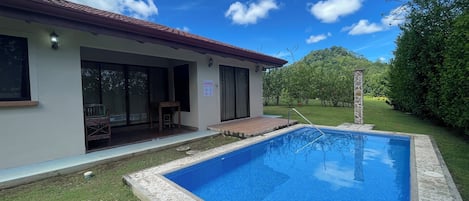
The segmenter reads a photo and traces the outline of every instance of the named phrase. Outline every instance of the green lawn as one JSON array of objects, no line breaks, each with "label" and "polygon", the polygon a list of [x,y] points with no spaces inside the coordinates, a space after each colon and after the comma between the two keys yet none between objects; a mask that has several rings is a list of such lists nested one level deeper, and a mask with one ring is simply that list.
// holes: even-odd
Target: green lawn
[{"label": "green lawn", "polygon": [[[138,200],[132,193],[129,187],[125,186],[122,181],[122,176],[126,174],[168,162],[186,156],[184,152],[177,152],[174,147],[171,148],[146,154],[136,156],[116,162],[112,162],[104,165],[100,165],[90,169],[97,175],[88,181],[83,178],[83,171],[78,173],[55,177],[10,189],[0,191],[0,200],[4,200],[13,201],[18,200],[31,201],[70,200],[126,200],[124,201]],[[192,149],[201,150],[205,150],[216,147],[239,140],[238,138],[231,137],[215,136],[217,137],[207,138],[200,141],[190,143],[189,145]]]},{"label": "green lawn", "polygon": [[[401,132],[425,134],[432,136],[434,138],[443,157],[463,199],[469,201],[469,141],[466,136],[454,132],[447,128],[435,125],[430,122],[419,119],[411,115],[394,110],[382,100],[370,98],[365,98],[364,107],[364,120],[366,124],[375,124],[375,130],[380,130]],[[346,122],[353,123],[353,108],[344,108],[322,107],[318,102],[313,102],[312,104],[305,106],[294,107],[315,124],[322,125],[336,126]],[[268,106],[264,107],[264,114],[281,115],[287,118],[288,110],[288,106]],[[292,118],[304,123],[305,121],[292,112]]]}]

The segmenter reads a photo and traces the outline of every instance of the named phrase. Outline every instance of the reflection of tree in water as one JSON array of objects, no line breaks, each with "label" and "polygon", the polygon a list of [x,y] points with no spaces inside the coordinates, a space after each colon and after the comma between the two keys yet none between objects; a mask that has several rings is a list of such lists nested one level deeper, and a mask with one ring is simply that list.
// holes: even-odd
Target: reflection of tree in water
[{"label": "reflection of tree in water", "polygon": [[[324,152],[333,151],[344,153],[352,151],[353,139],[353,134],[339,133],[330,134],[328,133],[321,137],[314,143],[309,143],[315,140],[321,135],[320,132],[314,129],[306,128],[308,129],[302,129],[296,132],[288,134],[279,138],[275,140],[270,140],[270,145],[268,149],[270,151],[276,152],[280,151],[285,152],[282,154],[286,154],[286,152],[300,152],[307,155],[313,152],[320,151]],[[309,146],[304,147],[304,146],[309,144]],[[283,149],[276,149],[280,147]]]},{"label": "reflection of tree in water", "polygon": [[353,134],[345,132],[331,132],[325,131],[325,135],[321,137],[321,133],[315,129],[309,128],[304,128],[269,141],[269,145],[267,148],[268,155],[273,157],[281,155],[290,160],[293,167],[299,153],[304,156],[304,160],[310,159],[312,154],[319,152],[323,152],[324,168],[326,168],[326,156],[328,152],[334,152],[341,153],[344,158],[346,157],[346,153],[354,153],[355,165],[354,179],[357,181],[364,181],[363,170],[364,145],[366,138],[365,136],[358,134]]}]

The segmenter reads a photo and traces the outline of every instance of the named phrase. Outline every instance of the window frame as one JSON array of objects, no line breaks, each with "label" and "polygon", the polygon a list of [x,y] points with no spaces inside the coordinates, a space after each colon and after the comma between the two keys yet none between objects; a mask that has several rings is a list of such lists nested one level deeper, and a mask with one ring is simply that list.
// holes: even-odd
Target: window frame
[{"label": "window frame", "polygon": [[31,101],[31,87],[29,60],[29,54],[28,39],[25,37],[21,37],[8,35],[0,34],[0,38],[21,41],[20,43],[24,51],[23,54],[23,62],[21,68],[21,83],[20,96],[12,98],[6,98],[0,96],[0,102],[9,102],[11,103],[0,104],[1,107],[2,105],[9,106],[32,106],[37,105],[37,101]]}]

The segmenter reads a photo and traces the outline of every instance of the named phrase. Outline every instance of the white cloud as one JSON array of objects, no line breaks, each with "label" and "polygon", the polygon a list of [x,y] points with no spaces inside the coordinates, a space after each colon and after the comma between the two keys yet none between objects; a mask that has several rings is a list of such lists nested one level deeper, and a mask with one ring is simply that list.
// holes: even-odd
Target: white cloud
[{"label": "white cloud", "polygon": [[311,35],[307,40],[306,38],[306,43],[309,44],[316,43],[320,41],[324,40],[331,36],[331,33],[327,33],[327,35],[325,34],[315,35]]},{"label": "white cloud", "polygon": [[158,15],[158,9],[152,0],[110,0],[112,1],[106,0],[69,0],[76,3],[85,5],[99,9],[130,16],[141,19],[146,19],[153,15]]},{"label": "white cloud", "polygon": [[379,62],[384,63],[388,60],[384,57],[379,57],[378,60]]},{"label": "white cloud", "polygon": [[269,11],[274,10],[279,8],[275,0],[260,0],[256,3],[249,3],[249,5],[244,4],[238,1],[230,5],[229,9],[225,13],[225,17],[231,18],[232,22],[236,24],[256,24],[259,19],[267,17]]},{"label": "white cloud", "polygon": [[320,1],[314,4],[308,4],[310,13],[320,20],[325,23],[332,23],[338,21],[339,17],[348,15],[354,13],[360,9],[362,4],[362,0],[327,0],[323,1]]},{"label": "white cloud", "polygon": [[409,12],[409,10],[408,6],[399,6],[391,11],[388,16],[383,17],[381,21],[384,26],[397,26],[405,22],[407,16]]},{"label": "white cloud", "polygon": [[388,29],[393,26],[397,26],[405,22],[406,18],[407,14],[408,16],[409,8],[406,6],[401,6],[392,10],[389,14],[385,16],[381,19],[381,23],[370,23],[368,20],[362,19],[359,22],[347,27],[343,27],[342,31],[349,31],[348,34],[351,35],[357,35],[368,34],[383,31]]},{"label": "white cloud", "polygon": [[177,27],[176,29],[184,32],[189,32],[190,30],[187,26],[183,26],[182,28]]},{"label": "white cloud", "polygon": [[357,35],[368,34],[383,31],[384,29],[384,28],[381,24],[371,23],[367,20],[363,19],[359,21],[359,22],[348,27],[345,27],[341,30],[345,31],[349,30],[348,34],[351,35]]}]

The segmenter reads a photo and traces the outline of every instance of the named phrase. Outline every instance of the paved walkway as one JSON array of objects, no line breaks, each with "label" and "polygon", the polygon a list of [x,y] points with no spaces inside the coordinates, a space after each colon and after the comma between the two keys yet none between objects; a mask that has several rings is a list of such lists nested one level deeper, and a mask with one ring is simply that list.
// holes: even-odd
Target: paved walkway
[{"label": "paved walkway", "polygon": [[237,137],[246,138],[264,134],[276,130],[286,127],[289,125],[297,124],[297,120],[290,120],[279,118],[274,118],[263,116],[261,117],[257,117],[235,121],[231,121],[231,122],[208,126],[208,129],[211,130],[217,131],[223,134]]},{"label": "paved walkway", "polygon": [[118,160],[127,157],[134,155],[153,151],[169,145],[173,145],[219,134],[218,132],[210,131],[199,131],[195,132],[156,139],[150,141],[129,145],[104,150],[76,156],[53,160],[36,164],[21,166],[16,168],[0,169],[0,189],[11,187],[53,176],[75,172],[100,164]]},{"label": "paved walkway", "polygon": [[337,128],[353,130],[360,131],[366,131],[371,130],[375,127],[374,126],[373,124],[356,124],[348,123],[344,123],[338,126],[337,127]]}]

